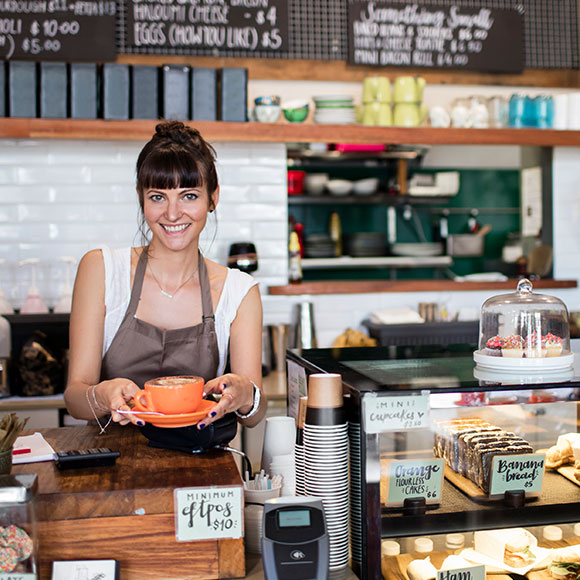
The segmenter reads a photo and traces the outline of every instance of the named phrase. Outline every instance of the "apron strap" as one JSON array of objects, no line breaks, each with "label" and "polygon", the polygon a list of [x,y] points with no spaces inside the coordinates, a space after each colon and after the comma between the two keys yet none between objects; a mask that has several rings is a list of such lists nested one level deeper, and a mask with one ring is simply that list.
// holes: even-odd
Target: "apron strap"
[{"label": "apron strap", "polygon": [[198,249],[198,266],[202,305],[203,320],[204,324],[208,319],[215,320],[211,296],[211,289],[205,261]]},{"label": "apron strap", "polygon": [[133,317],[136,313],[141,294],[142,287],[143,283],[148,260],[148,247],[144,247],[140,255],[136,268],[130,300],[127,310],[126,317]]}]

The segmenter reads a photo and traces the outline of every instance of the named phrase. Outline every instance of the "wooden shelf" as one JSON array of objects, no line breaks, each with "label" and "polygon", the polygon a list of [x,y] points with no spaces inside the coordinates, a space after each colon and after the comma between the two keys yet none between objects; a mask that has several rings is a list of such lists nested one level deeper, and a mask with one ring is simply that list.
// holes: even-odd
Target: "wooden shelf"
[{"label": "wooden shelf", "polygon": [[[458,282],[451,280],[417,280],[410,279],[408,280],[380,280],[358,281],[308,281],[297,284],[291,284],[280,286],[270,286],[267,292],[271,295],[305,295],[370,293],[389,292],[428,292],[494,290],[508,290],[515,291],[518,280],[512,279],[502,282]],[[546,279],[533,281],[534,289],[550,289],[577,288],[578,284],[576,280],[556,280]]]},{"label": "wooden shelf", "polygon": [[357,257],[343,256],[336,258],[311,258],[302,260],[302,267],[304,270],[321,269],[348,269],[371,268],[392,268],[447,267],[451,266],[453,262],[452,258],[448,256],[418,257],[404,257],[400,256],[376,257]]},{"label": "wooden shelf", "polygon": [[[431,205],[444,204],[448,202],[452,196],[422,196],[408,195],[379,193],[367,196],[359,195],[338,196],[326,193],[318,195],[300,194],[288,195],[288,205],[351,205],[355,204],[378,205],[391,205],[395,206],[408,205]],[[472,208],[467,208],[465,212],[469,213]],[[519,212],[519,207],[515,209]]]},{"label": "wooden shelf", "polygon": [[[540,146],[580,146],[580,131],[565,131],[530,129],[446,129],[426,127],[415,128],[385,127],[369,127],[357,125],[318,125],[310,123],[293,124],[281,122],[275,124],[212,122],[190,121],[209,142],[317,142],[380,143],[398,145],[507,145]],[[0,124],[0,138],[127,140],[145,141],[152,137],[157,120],[133,120],[123,121],[103,120],[3,118]]]}]

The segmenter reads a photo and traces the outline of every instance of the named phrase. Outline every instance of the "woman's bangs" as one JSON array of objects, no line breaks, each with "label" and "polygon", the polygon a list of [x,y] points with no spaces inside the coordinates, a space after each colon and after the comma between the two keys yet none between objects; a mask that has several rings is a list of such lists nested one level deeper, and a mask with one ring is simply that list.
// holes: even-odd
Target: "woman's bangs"
[{"label": "woman's bangs", "polygon": [[141,191],[145,191],[149,189],[165,189],[192,188],[202,186],[204,181],[197,164],[190,152],[165,150],[152,152],[143,163],[138,178],[138,184]]}]

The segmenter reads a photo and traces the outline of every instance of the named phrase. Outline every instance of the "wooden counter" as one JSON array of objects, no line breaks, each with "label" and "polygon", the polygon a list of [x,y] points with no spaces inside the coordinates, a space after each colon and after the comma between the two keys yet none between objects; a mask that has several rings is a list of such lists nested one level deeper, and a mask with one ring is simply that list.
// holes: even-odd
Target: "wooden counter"
[{"label": "wooden counter", "polygon": [[122,453],[115,466],[65,471],[59,471],[54,462],[13,465],[13,474],[36,473],[39,479],[39,493],[37,503],[39,543],[38,557],[40,580],[50,580],[53,560],[115,559],[120,562],[122,580],[176,580],[191,579],[240,578],[245,576],[244,539],[177,542],[175,538],[173,501],[173,489],[215,485],[242,486],[241,478],[231,453],[216,450],[196,455],[149,447],[138,429],[129,426],[123,427],[111,424],[104,435],[97,436],[98,428],[91,426],[40,430],[55,450],[66,450],[107,447]]}]

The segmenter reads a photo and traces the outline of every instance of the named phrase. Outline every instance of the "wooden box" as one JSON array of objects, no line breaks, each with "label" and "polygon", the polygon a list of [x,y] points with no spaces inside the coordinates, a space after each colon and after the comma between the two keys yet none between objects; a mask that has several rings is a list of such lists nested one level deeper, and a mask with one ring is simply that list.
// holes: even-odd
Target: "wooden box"
[{"label": "wooden box", "polygon": [[59,471],[54,462],[13,465],[13,473],[37,473],[39,478],[37,505],[39,548],[37,552],[41,580],[50,580],[53,560],[114,559],[120,562],[121,580],[165,580],[240,578],[245,576],[244,539],[177,542],[175,536],[173,491],[177,488],[204,487],[215,485],[242,487],[241,477],[231,453],[217,450],[191,455],[180,452],[149,447],[147,441],[135,427],[111,425],[105,435],[97,436],[98,428],[91,426],[40,430],[56,451],[108,447],[121,453],[115,466]]}]

